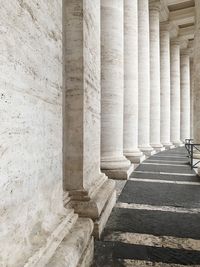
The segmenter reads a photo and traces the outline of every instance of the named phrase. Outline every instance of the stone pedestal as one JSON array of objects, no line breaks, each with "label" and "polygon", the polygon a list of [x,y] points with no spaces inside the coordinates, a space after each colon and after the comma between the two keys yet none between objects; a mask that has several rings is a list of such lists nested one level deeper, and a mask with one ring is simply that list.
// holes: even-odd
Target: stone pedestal
[{"label": "stone pedestal", "polygon": [[[91,266],[93,259],[94,245],[94,241],[92,236],[93,226],[92,220],[85,218],[81,218],[77,220],[77,221],[72,230],[68,232],[64,240],[60,244],[57,248],[53,256],[48,263],[43,265],[40,261],[37,266],[53,267],[60,266],[66,266],[71,267],[78,266],[82,267]],[[36,266],[35,264],[31,267]]]},{"label": "stone pedestal", "polygon": [[100,172],[100,74],[100,0],[92,0],[84,1],[76,0],[74,1],[66,1],[64,11],[64,64],[65,68],[64,77],[64,134],[63,138],[64,142],[64,178],[63,185],[65,191],[69,192],[69,196],[70,202],[65,205],[70,206],[81,216],[91,218],[94,222],[96,231],[94,236],[99,236],[115,202],[115,183]]},{"label": "stone pedestal", "polygon": [[184,142],[186,138],[190,138],[190,62],[189,51],[185,50],[182,50],[181,53],[181,59],[180,63],[181,69],[181,129],[180,131],[181,141]]},{"label": "stone pedestal", "polygon": [[139,86],[138,93],[139,93],[138,98],[139,111],[138,116],[138,138],[139,148],[147,157],[155,153],[154,149],[150,145],[150,56],[149,33],[149,0],[139,0],[138,3],[138,29],[139,33],[138,38],[138,53],[139,57],[138,62],[138,82]]},{"label": "stone pedestal", "polygon": [[161,144],[160,139],[160,33],[159,24],[160,4],[160,0],[149,0],[150,16],[150,144],[157,152],[162,151],[165,149]]},{"label": "stone pedestal", "polygon": [[141,163],[145,158],[142,152],[138,148],[138,68],[134,66],[138,66],[138,17],[137,15],[138,11],[138,7],[137,0],[129,1],[131,0],[125,0],[124,3],[124,66],[124,155],[133,163]]},{"label": "stone pedestal", "polygon": [[163,22],[160,26],[160,79],[161,101],[160,105],[161,109],[160,118],[161,119],[160,124],[161,142],[163,146],[167,149],[169,149],[173,147],[172,143],[170,141],[170,42],[169,23],[167,22]]},{"label": "stone pedestal", "polygon": [[101,3],[101,70],[102,77],[101,82],[101,168],[103,172],[111,178],[123,179],[127,179],[133,170],[133,166],[129,160],[123,155],[123,125],[124,103],[124,28],[124,0],[102,0]]},{"label": "stone pedestal", "polygon": [[172,40],[171,43],[171,140],[174,145],[177,146],[181,145],[182,143],[180,140],[180,44],[178,40]]}]

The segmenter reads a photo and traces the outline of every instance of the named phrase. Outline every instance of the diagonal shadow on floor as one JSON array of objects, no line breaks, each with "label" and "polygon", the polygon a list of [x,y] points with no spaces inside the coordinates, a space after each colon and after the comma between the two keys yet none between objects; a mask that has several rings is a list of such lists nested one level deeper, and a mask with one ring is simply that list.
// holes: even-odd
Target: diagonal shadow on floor
[{"label": "diagonal shadow on floor", "polygon": [[185,148],[182,147],[171,150],[164,151],[152,156],[138,166],[131,176],[130,180],[126,182],[124,187],[113,210],[100,240],[95,242],[95,255],[93,267],[128,266],[200,266],[200,179],[193,170],[190,169]]}]

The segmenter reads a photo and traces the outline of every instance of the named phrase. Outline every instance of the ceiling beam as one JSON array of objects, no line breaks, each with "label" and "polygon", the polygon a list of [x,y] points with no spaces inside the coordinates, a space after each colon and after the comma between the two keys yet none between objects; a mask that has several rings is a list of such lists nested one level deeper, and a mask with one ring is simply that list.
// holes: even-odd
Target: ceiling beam
[{"label": "ceiling beam", "polygon": [[193,39],[194,38],[194,34],[195,28],[194,26],[192,26],[188,27],[179,29],[179,36],[185,38],[189,39]]},{"label": "ceiling beam", "polygon": [[191,8],[187,8],[175,11],[171,11],[169,14],[169,20],[174,22],[178,25],[190,23],[194,23],[195,19],[195,8],[193,7],[189,7]]},{"label": "ceiling beam", "polygon": [[183,4],[182,3],[188,2],[188,0],[167,0],[167,4],[170,6],[171,5]]}]

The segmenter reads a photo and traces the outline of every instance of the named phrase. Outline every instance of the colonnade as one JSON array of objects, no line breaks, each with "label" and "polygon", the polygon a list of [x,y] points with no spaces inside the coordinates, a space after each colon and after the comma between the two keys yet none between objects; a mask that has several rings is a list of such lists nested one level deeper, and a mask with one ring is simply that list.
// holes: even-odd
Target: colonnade
[{"label": "colonnade", "polygon": [[[0,262],[5,266],[91,266],[94,248],[94,236],[99,239],[116,201],[116,183],[114,179],[128,179],[135,167],[147,157],[159,151],[182,145],[184,140],[193,134],[195,144],[200,142],[200,0],[195,0],[196,7],[185,8],[188,4],[193,6],[193,1],[137,0],[70,0],[36,1],[43,4],[35,5],[35,1],[28,1],[28,6],[16,0],[1,3],[2,15],[0,19],[2,27],[0,47],[3,52],[0,81],[1,85],[1,143],[0,147],[1,163],[1,183],[0,187],[2,211]],[[190,39],[189,46],[179,38],[193,38],[193,29],[194,9],[196,13],[196,21],[194,42]],[[170,29],[174,22],[179,30],[179,24],[183,23],[179,33]],[[190,55],[192,42],[194,45],[194,57]],[[176,11],[170,11],[169,3],[175,6]],[[179,15],[168,16],[168,12]]]},{"label": "colonnade", "polygon": [[101,104],[102,108],[101,113],[101,166],[103,171],[111,178],[128,178],[127,176],[131,167],[130,163],[140,163],[146,155],[147,157],[159,151],[181,145],[186,138],[190,138],[190,56],[186,48],[182,49],[179,37],[171,38],[170,29],[170,25],[168,21],[160,22],[160,12],[161,4],[159,0],[136,0],[132,1],[124,0],[101,0],[101,23],[102,27],[101,32],[102,37],[101,42],[102,54],[101,71],[102,75],[101,80]]},{"label": "colonnade", "polygon": [[184,139],[190,137],[190,56],[186,48],[182,49],[180,41],[178,37],[171,39],[169,21],[160,22],[160,0],[88,0],[86,6],[83,0],[75,0],[66,11],[69,23],[64,24],[64,29],[66,37],[65,52],[65,79],[64,158],[65,162],[64,188],[72,198],[72,205],[76,212],[95,221],[95,228],[98,235],[100,233],[106,220],[105,214],[108,214],[114,204],[115,196],[114,181],[107,178],[118,179],[128,179],[135,166],[147,157],[159,151],[183,144]]}]

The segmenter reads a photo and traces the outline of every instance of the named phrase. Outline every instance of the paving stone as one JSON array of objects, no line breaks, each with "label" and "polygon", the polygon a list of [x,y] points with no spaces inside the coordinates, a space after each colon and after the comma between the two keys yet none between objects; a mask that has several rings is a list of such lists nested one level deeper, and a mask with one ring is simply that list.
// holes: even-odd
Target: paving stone
[{"label": "paving stone", "polygon": [[[131,180],[127,181],[119,197],[117,205],[113,210],[102,235],[101,240],[95,242],[95,257],[93,267],[98,267],[145,266],[178,266],[191,265],[200,266],[200,214],[198,211],[200,208],[200,185],[198,185],[200,179],[190,167],[187,162],[188,161],[187,154],[184,147],[162,152],[148,158],[144,163],[157,163],[161,164],[140,164],[136,171],[132,173],[131,178],[140,179],[150,179],[145,181],[135,181]],[[144,235],[152,238],[159,237],[161,241],[159,246],[152,242],[149,246],[144,240],[138,243],[133,242],[131,243],[126,240],[108,238],[113,236],[114,233],[125,233],[129,235],[133,234],[139,236]],[[170,239],[177,240],[176,246],[171,247],[162,242],[165,238]],[[180,246],[180,238],[184,238],[186,247]],[[190,242],[194,242],[195,246],[190,247],[188,238]],[[174,162],[179,160],[179,164]],[[161,165],[166,163],[170,165]],[[177,164],[181,166],[173,166]]]}]

